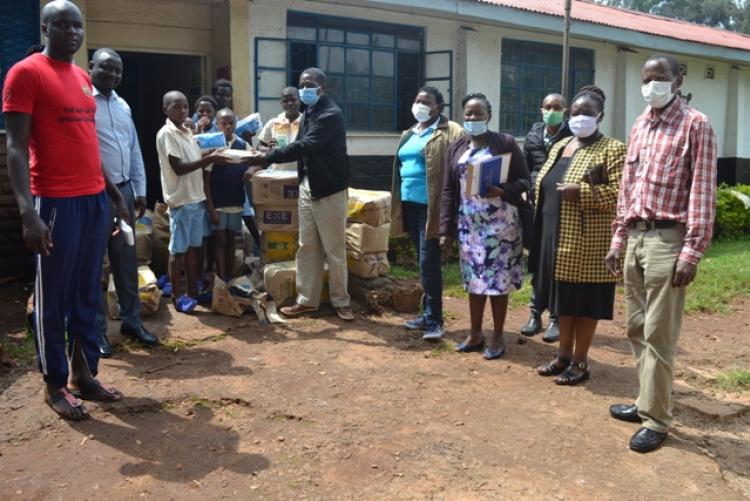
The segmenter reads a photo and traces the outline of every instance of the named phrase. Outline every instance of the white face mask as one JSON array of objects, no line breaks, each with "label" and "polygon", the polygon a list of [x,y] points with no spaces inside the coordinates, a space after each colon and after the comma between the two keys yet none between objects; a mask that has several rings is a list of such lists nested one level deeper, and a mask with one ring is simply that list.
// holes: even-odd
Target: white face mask
[{"label": "white face mask", "polygon": [[578,115],[570,118],[568,124],[571,131],[577,138],[587,138],[596,132],[598,125],[597,117],[594,117],[586,115]]},{"label": "white face mask", "polygon": [[414,103],[412,107],[412,112],[415,119],[420,123],[425,122],[430,119],[430,112],[431,110],[429,106],[419,103]]},{"label": "white face mask", "polygon": [[642,86],[642,94],[647,104],[648,104],[653,108],[659,109],[667,106],[674,96],[672,89],[673,81],[669,82],[659,81],[652,81]]}]

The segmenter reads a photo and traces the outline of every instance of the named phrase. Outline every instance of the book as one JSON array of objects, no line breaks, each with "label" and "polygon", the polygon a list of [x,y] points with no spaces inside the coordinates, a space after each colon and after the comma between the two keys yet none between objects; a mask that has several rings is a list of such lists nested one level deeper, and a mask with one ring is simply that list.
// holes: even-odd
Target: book
[{"label": "book", "polygon": [[200,149],[205,150],[218,149],[222,148],[226,148],[227,145],[225,137],[223,132],[217,132],[213,133],[207,133],[195,135],[195,139]]},{"label": "book", "polygon": [[467,166],[465,192],[466,197],[478,196],[484,198],[486,197],[490,186],[498,186],[503,183],[507,182],[510,167],[511,153],[508,153],[476,161],[470,162]]}]

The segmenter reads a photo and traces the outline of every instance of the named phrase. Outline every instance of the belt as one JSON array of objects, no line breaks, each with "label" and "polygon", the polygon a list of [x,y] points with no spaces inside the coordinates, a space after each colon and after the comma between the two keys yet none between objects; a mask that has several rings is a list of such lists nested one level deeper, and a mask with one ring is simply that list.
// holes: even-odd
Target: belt
[{"label": "belt", "polygon": [[115,185],[119,188],[120,188],[124,187],[130,183],[130,182],[131,181],[127,180],[122,182]]},{"label": "belt", "polygon": [[648,220],[637,219],[630,221],[629,228],[639,230],[648,231],[656,229],[660,229],[673,228],[681,224],[677,221],[671,220]]}]

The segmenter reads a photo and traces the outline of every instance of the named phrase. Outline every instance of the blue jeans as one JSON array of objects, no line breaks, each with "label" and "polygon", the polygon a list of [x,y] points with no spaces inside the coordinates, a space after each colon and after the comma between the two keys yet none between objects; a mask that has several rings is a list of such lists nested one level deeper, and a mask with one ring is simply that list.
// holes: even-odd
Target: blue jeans
[{"label": "blue jeans", "polygon": [[441,262],[441,251],[438,238],[425,239],[425,233],[427,217],[427,205],[413,202],[402,202],[402,208],[405,227],[414,245],[419,260],[421,284],[424,291],[423,308],[423,315],[431,323],[443,324],[442,311],[442,298],[443,284]]}]

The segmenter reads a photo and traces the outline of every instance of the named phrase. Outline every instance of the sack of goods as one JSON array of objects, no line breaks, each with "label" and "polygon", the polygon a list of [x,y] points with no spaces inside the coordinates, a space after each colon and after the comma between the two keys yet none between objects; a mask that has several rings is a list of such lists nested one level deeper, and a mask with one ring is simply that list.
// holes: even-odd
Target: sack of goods
[{"label": "sack of goods", "polygon": [[362,278],[374,278],[387,275],[391,271],[387,257],[386,252],[382,252],[366,254],[358,254],[347,251],[347,261],[349,272],[353,275]]},{"label": "sack of goods", "polygon": [[364,223],[373,226],[379,226],[391,222],[390,214],[391,198],[391,193],[386,191],[377,191],[349,188],[348,193],[348,203],[347,214],[348,222],[353,223]]},{"label": "sack of goods", "polygon": [[[273,300],[279,306],[293,302],[296,298],[296,265],[295,261],[286,261],[266,265],[264,272],[264,284],[269,300]],[[329,276],[327,263],[324,268],[323,285],[320,299],[322,303],[330,302]]]},{"label": "sack of goods", "polygon": [[[139,297],[141,304],[141,317],[149,317],[158,311],[163,292],[156,285],[157,279],[153,271],[147,266],[138,266],[138,279]],[[110,273],[107,291],[107,307],[109,315],[112,319],[119,319],[120,315],[118,299],[113,277]]]},{"label": "sack of goods", "polygon": [[162,275],[167,273],[169,257],[169,251],[168,249],[170,237],[170,231],[168,210],[168,206],[163,203],[156,203],[152,217],[153,244],[152,255],[152,268],[157,275]]},{"label": "sack of goods", "polygon": [[150,265],[152,257],[153,233],[153,228],[152,221],[153,215],[152,211],[147,210],[141,218],[136,221],[135,230],[135,242],[137,261],[138,265]]},{"label": "sack of goods", "polygon": [[274,263],[282,261],[290,261],[295,259],[299,244],[298,232],[265,231],[262,235],[260,249],[262,262],[266,264]]},{"label": "sack of goods", "polygon": [[388,248],[390,229],[390,216],[391,196],[390,192],[349,188],[348,196],[346,242],[348,269],[351,274],[363,278],[373,278],[386,275],[390,269],[386,254]]}]

